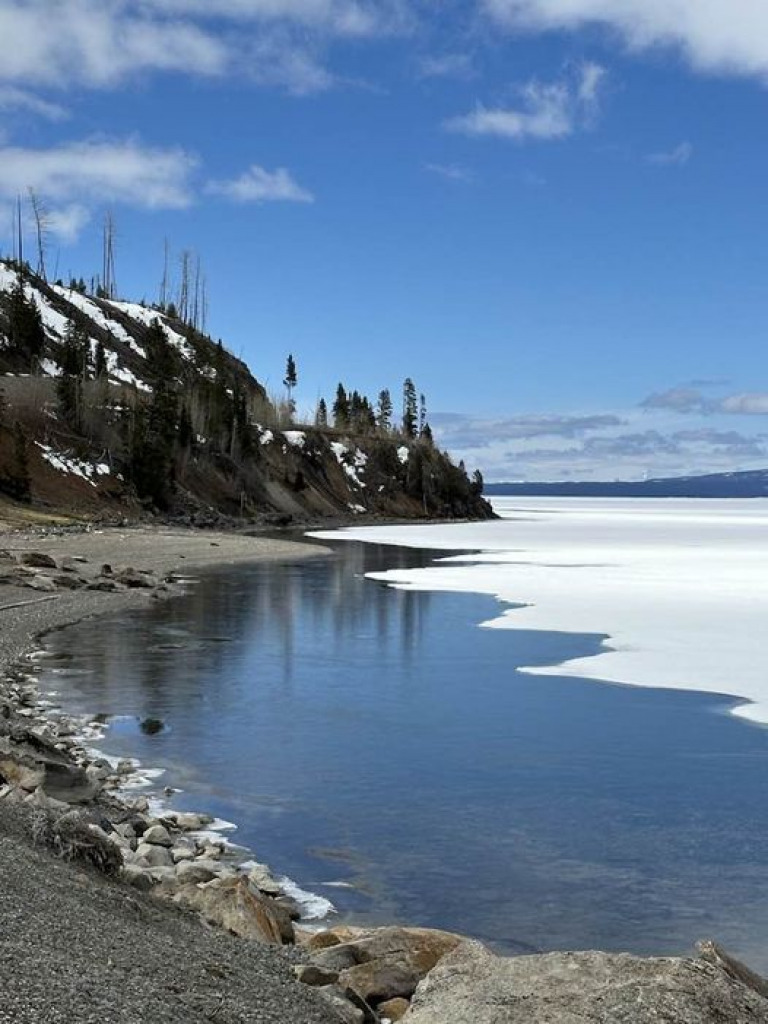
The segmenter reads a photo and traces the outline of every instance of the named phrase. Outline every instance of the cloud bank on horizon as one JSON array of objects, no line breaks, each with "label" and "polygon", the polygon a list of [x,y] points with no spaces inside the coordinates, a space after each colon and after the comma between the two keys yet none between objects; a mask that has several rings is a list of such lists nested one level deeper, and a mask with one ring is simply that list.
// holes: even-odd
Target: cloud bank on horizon
[{"label": "cloud bank on horizon", "polygon": [[[759,341],[768,299],[759,271],[768,224],[760,206],[768,156],[755,128],[768,104],[768,6],[760,0],[480,0],[439,8],[416,0],[76,0],[0,0],[0,246],[9,251],[14,203],[31,188],[46,208],[49,242],[72,267],[93,261],[102,211],[116,207],[123,236],[179,236],[209,255],[216,328],[248,358],[281,360],[299,348],[307,406],[336,387],[329,373],[354,351],[362,388],[372,394],[409,374],[422,381],[434,408],[462,410],[433,418],[440,442],[494,479],[630,477],[753,467],[767,460],[768,379]],[[144,257],[133,243],[120,273],[137,294],[152,294]],[[698,373],[735,378],[729,391],[704,385],[657,386]],[[471,353],[460,372],[444,352]],[[491,381],[481,367],[489,361],[500,368]]]}]

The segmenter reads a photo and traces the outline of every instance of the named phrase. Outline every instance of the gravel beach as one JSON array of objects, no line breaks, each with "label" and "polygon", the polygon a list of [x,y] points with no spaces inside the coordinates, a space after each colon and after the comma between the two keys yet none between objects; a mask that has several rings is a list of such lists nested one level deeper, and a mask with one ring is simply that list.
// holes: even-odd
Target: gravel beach
[{"label": "gravel beach", "polygon": [[[0,798],[0,1024],[59,1024],[65,1022],[217,1022],[221,1024],[256,1021],[266,1024],[336,1024],[342,1019],[316,991],[295,981],[291,950],[239,939],[203,924],[197,916],[85,868],[59,860],[31,841],[29,808]],[[326,554],[321,546],[266,538],[165,528],[106,528],[83,531],[0,532],[0,549],[19,559],[32,552],[52,556],[59,564],[70,558],[93,574],[106,564],[152,573],[155,578],[258,560],[289,560]],[[40,633],[92,616],[141,606],[163,595],[156,590],[127,588],[112,592],[85,588],[38,593],[25,586],[0,586],[0,676],[9,670]]]}]

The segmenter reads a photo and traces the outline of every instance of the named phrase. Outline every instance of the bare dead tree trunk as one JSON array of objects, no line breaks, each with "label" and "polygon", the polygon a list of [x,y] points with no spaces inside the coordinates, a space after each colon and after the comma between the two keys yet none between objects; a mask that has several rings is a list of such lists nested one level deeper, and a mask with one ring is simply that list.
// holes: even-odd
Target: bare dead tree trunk
[{"label": "bare dead tree trunk", "polygon": [[183,250],[180,257],[181,269],[181,279],[180,284],[178,309],[179,317],[184,323],[188,323],[189,315],[190,293],[189,281],[190,273],[190,254],[189,250]]},{"label": "bare dead tree trunk", "polygon": [[167,237],[164,240],[163,273],[161,283],[159,300],[161,308],[165,309],[168,301],[168,291],[169,287],[168,282],[169,252],[169,243]]},{"label": "bare dead tree trunk", "polygon": [[37,267],[37,273],[43,280],[47,280],[46,274],[45,257],[49,233],[49,220],[47,211],[43,202],[31,187],[28,190],[29,201],[35,223],[38,258]]},{"label": "bare dead tree trunk", "polygon": [[116,296],[115,261],[114,251],[115,231],[115,224],[113,214],[109,210],[105,215],[103,233],[103,263],[102,286],[106,297],[113,300]]}]

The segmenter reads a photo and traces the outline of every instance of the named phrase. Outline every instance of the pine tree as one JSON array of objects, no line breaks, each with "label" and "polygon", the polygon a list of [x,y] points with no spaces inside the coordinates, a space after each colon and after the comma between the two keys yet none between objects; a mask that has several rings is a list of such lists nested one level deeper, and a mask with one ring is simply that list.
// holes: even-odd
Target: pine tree
[{"label": "pine tree", "polygon": [[94,375],[97,379],[101,379],[107,377],[107,365],[106,352],[103,343],[99,340],[97,343],[94,354]]},{"label": "pine tree", "polygon": [[417,423],[417,400],[415,387],[411,378],[406,378],[403,385],[403,399],[402,430],[405,437],[411,439],[416,437]]},{"label": "pine tree", "polygon": [[45,347],[45,334],[40,313],[35,302],[26,297],[22,280],[20,278],[11,291],[8,309],[9,333],[9,349],[21,360],[34,371],[37,368]]},{"label": "pine tree", "polygon": [[419,436],[423,436],[427,421],[426,402],[425,395],[422,393],[419,400]]},{"label": "pine tree", "polygon": [[325,400],[321,397],[318,404],[315,419],[315,425],[319,428],[326,428],[328,425],[328,414]]},{"label": "pine tree", "polygon": [[293,398],[293,390],[297,383],[297,371],[295,362],[291,353],[287,357],[285,378],[283,382],[288,392],[288,404],[289,416],[292,418],[295,412],[295,404]]},{"label": "pine tree", "polygon": [[343,385],[340,382],[337,389],[336,397],[332,409],[334,421],[334,425],[336,429],[344,429],[348,428],[350,419],[350,410],[349,401]]},{"label": "pine tree", "polygon": [[393,409],[392,401],[389,389],[384,389],[379,393],[377,406],[378,410],[376,422],[379,429],[384,433],[388,433],[391,427],[391,420]]},{"label": "pine tree", "polygon": [[67,326],[59,357],[61,373],[56,386],[59,408],[63,419],[73,430],[80,431],[82,422],[83,396],[83,379],[86,373],[89,346],[87,337],[71,320]]},{"label": "pine tree", "polygon": [[29,501],[31,494],[31,481],[28,458],[26,433],[18,420],[14,422],[13,455],[11,472],[6,482],[6,490],[11,496],[21,501]]}]

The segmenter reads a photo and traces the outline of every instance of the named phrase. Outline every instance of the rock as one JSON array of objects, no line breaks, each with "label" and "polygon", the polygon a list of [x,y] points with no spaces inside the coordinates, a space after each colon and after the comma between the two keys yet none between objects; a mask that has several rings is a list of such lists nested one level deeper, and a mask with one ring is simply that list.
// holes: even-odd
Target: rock
[{"label": "rock", "polygon": [[21,557],[21,564],[29,567],[55,569],[57,568],[57,564],[54,558],[42,552],[31,551],[23,553]]},{"label": "rock", "polygon": [[260,891],[268,895],[274,896],[281,895],[283,891],[282,888],[272,875],[270,870],[267,865],[256,863],[250,870],[248,874],[248,879],[251,884]]},{"label": "rock", "polygon": [[42,575],[38,575],[27,579],[25,585],[31,589],[42,592],[56,592],[57,586],[53,579],[47,576]]},{"label": "rock", "polygon": [[176,880],[176,874],[173,867],[163,866],[149,868],[149,873],[152,880],[158,884],[162,883],[175,884]]},{"label": "rock", "polygon": [[79,575],[75,574],[72,569],[68,572],[63,572],[53,577],[53,581],[58,588],[71,590],[81,588],[85,586],[87,581]]},{"label": "rock", "polygon": [[329,930],[313,934],[307,941],[306,945],[311,950],[317,951],[341,944],[341,939],[336,935],[334,931]]},{"label": "rock", "polygon": [[399,998],[395,998],[382,1003],[377,1007],[377,1011],[383,1019],[387,1019],[393,1022],[400,1021],[410,1007],[410,1003],[407,999]]},{"label": "rock", "polygon": [[114,580],[130,589],[150,589],[157,585],[157,581],[152,575],[138,571],[130,567],[119,570],[114,573]]},{"label": "rock", "polygon": [[16,559],[12,552],[11,552],[6,549],[0,549],[0,562],[7,563],[15,563]]},{"label": "rock", "polygon": [[202,860],[196,861],[184,860],[176,866],[176,876],[180,884],[197,884],[209,882],[219,876],[220,865],[215,862]]},{"label": "rock", "polygon": [[335,1011],[341,1021],[345,1024],[364,1024],[365,1017],[363,1011],[355,1006],[347,1000],[342,990],[339,990],[337,986],[330,986],[318,989],[324,998]]},{"label": "rock", "polygon": [[122,879],[128,884],[142,891],[149,891],[152,887],[154,883],[151,875],[140,867],[131,863],[124,863],[121,873]]},{"label": "rock", "polygon": [[188,862],[194,859],[194,853],[192,849],[188,847],[182,847],[180,846],[172,848],[171,854],[174,864],[178,864],[182,862]]},{"label": "rock", "polygon": [[31,805],[51,812],[60,815],[66,813],[70,810],[70,806],[66,803],[62,801],[56,800],[45,794],[42,787],[38,787],[26,800]]},{"label": "rock", "polygon": [[391,958],[382,958],[342,971],[339,977],[341,983],[352,988],[369,1003],[375,1005],[396,998],[411,998],[423,975],[407,960],[402,964]]},{"label": "rock", "polygon": [[335,984],[339,977],[337,972],[324,969],[312,964],[306,964],[295,967],[295,972],[298,980],[302,983],[311,986],[323,986]]},{"label": "rock", "polygon": [[150,827],[144,832],[142,837],[144,842],[149,844],[167,847],[169,848],[173,846],[173,841],[167,829],[162,824],[155,824]]},{"label": "rock", "polygon": [[254,941],[272,944],[282,944],[282,936],[279,918],[269,899],[253,891],[249,886],[246,878],[239,876],[231,878],[215,880],[199,887],[195,885],[186,885],[174,896],[174,900],[184,906],[198,911],[209,923],[218,925],[235,934]]},{"label": "rock", "polygon": [[[477,942],[465,942],[447,955],[419,985],[405,1020],[410,1024],[528,1024],[653,1024],[764,1024],[768,1019],[768,998],[723,963],[705,958],[641,958],[628,955],[594,952],[558,953],[510,958],[499,958]],[[744,978],[755,977],[744,967]]]},{"label": "rock", "polygon": [[367,1002],[373,1005],[396,998],[410,998],[419,983],[440,959],[459,945],[463,939],[457,934],[430,929],[388,927],[361,933],[351,940],[312,953],[310,962],[324,968],[338,971],[340,984],[352,988]]},{"label": "rock", "polygon": [[113,580],[109,578],[101,578],[103,579],[98,579],[88,584],[87,589],[92,591],[107,592],[114,592],[120,589],[117,583]]},{"label": "rock", "polygon": [[138,859],[150,867],[172,867],[173,864],[170,852],[166,847],[142,842],[137,848],[135,852]]},{"label": "rock", "polygon": [[18,763],[13,760],[0,760],[0,773],[7,783],[29,792],[36,791],[43,783],[45,776],[45,769],[41,767],[33,768]]},{"label": "rock", "polygon": [[172,812],[165,815],[164,820],[168,821],[181,831],[200,831],[208,825],[212,823],[213,819],[209,815],[184,812]]},{"label": "rock", "polygon": [[140,730],[147,735],[154,735],[164,730],[165,726],[163,721],[160,719],[152,717],[147,717],[140,721]]}]

